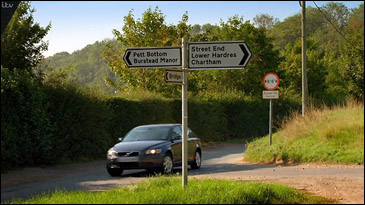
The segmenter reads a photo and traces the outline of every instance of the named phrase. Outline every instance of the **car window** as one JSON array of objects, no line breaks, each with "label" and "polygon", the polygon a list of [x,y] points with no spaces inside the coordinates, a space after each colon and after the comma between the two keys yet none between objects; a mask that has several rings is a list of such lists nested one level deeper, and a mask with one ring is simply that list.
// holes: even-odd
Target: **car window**
[{"label": "car window", "polygon": [[157,126],[155,127],[138,127],[133,129],[128,133],[127,134],[124,139],[123,142],[134,141],[153,140],[166,140],[168,139],[168,135],[170,128],[171,127],[165,126]]},{"label": "car window", "polygon": [[172,131],[172,139],[181,139],[182,133],[181,128],[178,126],[176,126]]}]

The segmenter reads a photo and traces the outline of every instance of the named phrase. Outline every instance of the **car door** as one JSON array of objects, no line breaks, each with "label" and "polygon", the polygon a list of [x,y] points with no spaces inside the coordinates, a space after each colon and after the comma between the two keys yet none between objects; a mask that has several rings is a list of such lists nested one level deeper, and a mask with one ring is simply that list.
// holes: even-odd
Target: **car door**
[{"label": "car door", "polygon": [[173,154],[173,160],[175,164],[177,164],[181,163],[182,159],[182,131],[180,126],[177,126],[173,128],[172,132],[172,136],[171,138],[173,141],[171,145],[171,149]]},{"label": "car door", "polygon": [[196,136],[195,135],[189,127],[188,129],[188,160],[190,161],[194,160],[194,158],[195,152],[197,147],[196,146],[195,140]]}]

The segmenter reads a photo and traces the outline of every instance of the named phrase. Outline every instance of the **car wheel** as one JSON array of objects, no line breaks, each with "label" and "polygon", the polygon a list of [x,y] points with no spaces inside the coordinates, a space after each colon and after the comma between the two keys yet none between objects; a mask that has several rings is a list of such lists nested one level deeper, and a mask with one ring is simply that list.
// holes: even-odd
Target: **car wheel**
[{"label": "car wheel", "polygon": [[173,163],[172,159],[171,154],[167,153],[169,154],[166,154],[163,160],[163,164],[162,169],[163,174],[171,174],[173,169]]},{"label": "car wheel", "polygon": [[199,169],[201,165],[201,155],[199,151],[197,150],[196,150],[194,158],[194,160],[191,165],[191,168],[194,169]]},{"label": "car wheel", "polygon": [[123,174],[123,169],[117,168],[111,168],[107,167],[107,170],[109,174],[110,175],[114,177],[115,176],[121,176],[122,172]]}]

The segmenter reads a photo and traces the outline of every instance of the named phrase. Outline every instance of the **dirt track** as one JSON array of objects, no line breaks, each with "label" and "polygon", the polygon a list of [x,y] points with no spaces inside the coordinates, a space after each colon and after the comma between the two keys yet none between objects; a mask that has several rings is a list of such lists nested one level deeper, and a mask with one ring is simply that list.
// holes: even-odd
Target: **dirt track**
[{"label": "dirt track", "polygon": [[[364,204],[364,166],[325,165],[313,164],[309,164],[285,166],[268,164],[252,164],[242,161],[242,157],[244,152],[244,146],[235,144],[222,144],[217,146],[208,147],[203,150],[203,161],[201,169],[197,170],[189,170],[189,178],[221,178],[245,181],[261,181],[270,183],[283,184],[318,195],[333,199],[337,199],[340,204]],[[56,187],[68,190],[81,190],[99,191],[140,182],[149,178],[143,170],[129,170],[124,173],[122,177],[110,177],[105,170],[105,161],[92,162],[64,165],[60,165],[52,167],[39,167],[29,168],[5,174],[1,174],[1,201],[3,202],[16,197],[28,198],[31,194],[38,194],[47,190],[54,190]],[[177,168],[176,171],[181,173],[181,169]]]}]

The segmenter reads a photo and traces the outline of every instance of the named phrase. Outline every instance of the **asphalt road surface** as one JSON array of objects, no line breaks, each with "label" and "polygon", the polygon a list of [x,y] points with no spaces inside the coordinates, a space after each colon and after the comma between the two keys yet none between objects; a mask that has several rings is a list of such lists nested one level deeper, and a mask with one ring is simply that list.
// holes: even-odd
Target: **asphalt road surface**
[{"label": "asphalt road surface", "polygon": [[[302,185],[304,190],[311,191],[309,181],[313,180],[317,181],[326,179],[331,181],[333,179],[339,180],[346,179],[355,182],[362,181],[357,191],[364,193],[364,166],[327,166],[305,165],[282,166],[271,164],[250,164],[242,162],[242,158],[245,150],[244,145],[236,144],[222,144],[217,146],[208,147],[202,150],[202,165],[200,169],[196,170],[189,169],[189,178],[220,178],[251,181],[258,181],[284,182],[295,187],[295,183],[301,180],[307,182],[308,186]],[[108,175],[105,166],[105,161],[98,161],[95,166],[91,168],[87,166],[82,167],[82,172],[71,173],[64,176],[41,182],[24,183],[3,189],[3,183],[7,178],[7,174],[1,176],[2,181],[1,198],[1,203],[17,198],[27,199],[33,195],[37,195],[46,192],[52,192],[57,189],[72,191],[71,190],[101,191],[120,186],[124,186],[137,183],[144,180],[148,179],[150,175],[144,170],[125,170],[121,177],[112,177]],[[364,200],[364,194],[356,196],[362,204]],[[181,167],[176,167],[174,173],[181,173]],[[319,195],[327,195],[323,192],[317,191]],[[77,165],[82,166],[83,162]],[[347,198],[342,202],[346,203]],[[352,203],[357,201],[348,201]]]}]

